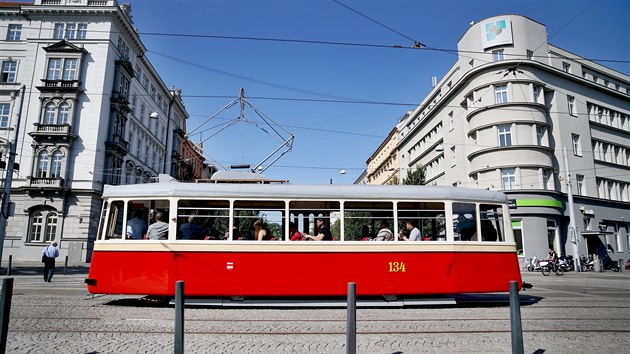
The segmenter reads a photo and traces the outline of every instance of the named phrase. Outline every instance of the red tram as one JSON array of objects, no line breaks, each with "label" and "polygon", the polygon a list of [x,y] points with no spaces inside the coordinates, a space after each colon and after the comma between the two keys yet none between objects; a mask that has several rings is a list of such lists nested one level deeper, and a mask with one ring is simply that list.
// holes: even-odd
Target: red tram
[{"label": "red tram", "polygon": [[[87,284],[90,293],[174,296],[176,280],[184,280],[186,297],[338,297],[346,295],[348,282],[355,282],[358,297],[381,296],[388,298],[443,294],[505,292],[509,290],[509,280],[521,281],[507,199],[501,192],[449,187],[349,185],[228,184],[183,183],[172,180],[143,185],[105,186],[104,203],[98,237],[95,242]],[[333,241],[291,241],[290,226],[305,234],[318,235],[317,220],[321,218],[332,236]],[[144,225],[154,223],[159,212],[166,223],[163,236],[148,238]],[[256,219],[263,222],[267,237],[258,242],[250,231]],[[405,230],[415,228],[420,232],[421,241],[402,241]],[[391,237],[383,239],[375,236],[388,225]],[[186,231],[186,223],[194,223],[195,235]],[[131,221],[136,216],[145,222]]]}]

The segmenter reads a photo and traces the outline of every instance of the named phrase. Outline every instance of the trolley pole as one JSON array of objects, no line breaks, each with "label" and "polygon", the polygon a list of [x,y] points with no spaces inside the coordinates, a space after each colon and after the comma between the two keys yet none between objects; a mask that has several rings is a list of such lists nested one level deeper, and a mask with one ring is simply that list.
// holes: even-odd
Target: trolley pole
[{"label": "trolley pole", "polygon": [[0,261],[1,263],[3,252],[3,246],[6,232],[7,220],[9,216],[10,208],[10,198],[13,174],[16,153],[17,145],[17,140],[19,136],[21,116],[23,107],[26,87],[24,84],[19,91],[15,91],[20,94],[20,103],[17,115],[17,120],[14,132],[14,136],[10,146],[10,150],[6,168],[6,174],[4,184],[4,189],[2,193],[2,199],[0,213]]},{"label": "trolley pole", "polygon": [[581,268],[579,250],[580,233],[579,228],[576,227],[574,207],[570,173],[567,151],[566,146],[563,148],[565,168],[566,170],[567,194],[568,202],[567,208],[569,209],[569,226],[568,235],[572,244],[575,270],[577,272],[581,272]]}]

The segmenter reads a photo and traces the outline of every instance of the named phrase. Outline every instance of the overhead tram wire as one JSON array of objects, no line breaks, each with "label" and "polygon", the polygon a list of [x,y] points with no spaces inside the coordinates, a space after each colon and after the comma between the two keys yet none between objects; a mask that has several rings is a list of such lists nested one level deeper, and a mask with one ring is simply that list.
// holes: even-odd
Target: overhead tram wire
[{"label": "overhead tram wire", "polygon": [[259,80],[236,74],[231,73],[224,71],[212,68],[183,59],[174,57],[167,54],[162,53],[152,50],[148,50],[148,52],[173,60],[203,69],[224,75],[260,84],[281,89],[303,93],[313,95],[331,98],[332,99],[337,99],[351,101],[360,101],[352,98],[330,95],[313,91],[305,90]]},{"label": "overhead tram wire", "polygon": [[[481,51],[466,50],[443,48],[433,47],[418,43],[421,46],[405,46],[399,45],[344,42],[280,38],[259,37],[239,36],[218,35],[196,34],[157,32],[136,32],[140,35],[147,36],[178,37],[187,38],[238,40],[278,42],[304,44],[327,45],[376,48],[389,49],[401,49],[412,50],[433,51],[443,52],[451,54],[463,53],[472,54],[484,54],[491,57],[492,53]],[[564,58],[579,61],[609,62],[612,63],[630,63],[630,60],[599,58],[569,57]],[[527,54],[511,54],[505,53],[504,57],[527,58]],[[110,31],[88,30],[92,33],[122,33],[124,32]],[[9,28],[5,25],[0,25],[0,28]],[[42,28],[36,27],[29,27],[35,29],[39,30]],[[560,30],[552,35],[557,34]],[[26,26],[22,28],[30,28]]]}]

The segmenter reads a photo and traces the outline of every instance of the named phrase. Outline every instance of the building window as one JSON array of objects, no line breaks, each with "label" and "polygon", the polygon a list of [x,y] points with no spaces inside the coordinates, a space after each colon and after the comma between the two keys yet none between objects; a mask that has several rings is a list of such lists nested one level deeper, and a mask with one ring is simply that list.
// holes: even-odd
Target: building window
[{"label": "building window", "polygon": [[59,110],[58,125],[63,125],[68,124],[69,118],[69,114],[70,108],[69,104],[68,104],[64,102],[60,105]]},{"label": "building window", "polygon": [[568,64],[570,63],[564,62],[562,64],[562,70],[565,72],[570,73],[570,66],[572,65]]},{"label": "building window", "polygon": [[50,58],[48,62],[48,67],[46,79],[49,80],[62,80],[71,81],[77,79],[78,66],[78,60],[69,58],[65,59],[59,58]]},{"label": "building window", "polygon": [[503,124],[505,125],[500,125],[496,128],[498,128],[498,132],[499,146],[503,147],[510,146],[512,145],[511,136],[511,125],[509,124]]},{"label": "building window", "polygon": [[509,169],[501,169],[502,185],[502,189],[505,190],[512,190],[516,189],[515,176],[515,171],[514,167]]},{"label": "building window", "polygon": [[0,75],[0,82],[3,83],[15,83],[16,81],[17,67],[17,61],[9,60],[7,61],[2,61],[2,65]]},{"label": "building window", "polygon": [[572,134],[572,138],[573,152],[575,156],[582,156],[582,153],[580,141],[580,136],[577,134]]},{"label": "building window", "polygon": [[30,230],[28,238],[28,242],[50,242],[56,239],[58,220],[58,216],[57,212],[50,210],[40,210],[32,213],[30,220]]},{"label": "building window", "polygon": [[0,103],[0,128],[8,128],[9,124],[10,113],[10,105],[7,103]]},{"label": "building window", "polygon": [[536,131],[537,145],[540,146],[544,146],[544,140],[545,128],[539,125],[536,126]]},{"label": "building window", "polygon": [[576,112],[575,111],[575,97],[571,96],[567,96],[568,106],[568,111],[569,115],[573,116],[577,116]]},{"label": "building window", "polygon": [[585,195],[584,184],[584,176],[582,175],[577,174],[576,176],[577,184],[577,194],[580,195]]},{"label": "building window", "polygon": [[48,176],[49,159],[49,155],[47,151],[43,151],[39,154],[38,158],[37,163],[36,177],[41,178],[47,178]]},{"label": "building window", "polygon": [[545,169],[542,169],[542,186],[544,190],[548,190],[549,188],[549,183],[550,177],[549,170]]},{"label": "building window", "polygon": [[77,23],[56,23],[54,27],[53,39],[65,39],[69,40],[80,39],[86,39],[87,35],[87,24],[83,23],[75,24]]},{"label": "building window", "polygon": [[504,50],[502,49],[498,50],[496,50],[492,51],[492,57],[493,61],[503,61],[504,59]]},{"label": "building window", "polygon": [[21,24],[9,24],[8,27],[7,35],[6,40],[9,41],[20,41],[21,38],[22,26]]},{"label": "building window", "polygon": [[55,123],[56,107],[53,103],[49,103],[46,107],[44,113],[44,115],[43,124],[47,125],[51,125]]},{"label": "building window", "polygon": [[57,151],[53,154],[52,159],[51,178],[57,178],[61,177],[61,170],[63,159],[63,154],[61,151]]},{"label": "building window", "polygon": [[62,79],[68,81],[75,80],[77,77],[77,59],[65,59],[64,64],[64,69]]},{"label": "building window", "polygon": [[498,85],[496,86],[495,87],[495,92],[496,102],[497,104],[504,103],[508,102],[507,87],[507,85]]},{"label": "building window", "polygon": [[42,213],[38,212],[32,215],[31,220],[31,229],[30,236],[29,238],[31,242],[42,242],[42,235],[43,221],[43,217]]},{"label": "building window", "polygon": [[533,53],[534,55],[533,51],[529,50],[527,50],[526,53],[526,57],[528,60],[532,60],[533,58]]},{"label": "building window", "polygon": [[452,110],[448,115],[449,115],[449,130],[453,130],[454,128],[454,115]]}]

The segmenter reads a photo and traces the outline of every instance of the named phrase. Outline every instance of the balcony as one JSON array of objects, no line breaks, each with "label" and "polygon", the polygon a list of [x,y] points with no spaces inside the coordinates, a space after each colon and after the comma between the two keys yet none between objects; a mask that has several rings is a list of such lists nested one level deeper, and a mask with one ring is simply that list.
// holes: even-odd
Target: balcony
[{"label": "balcony", "polygon": [[66,194],[69,190],[65,185],[65,180],[60,177],[39,177],[29,176],[27,185],[21,188],[25,191],[32,196],[39,195],[62,195]]},{"label": "balcony", "polygon": [[72,133],[72,126],[69,124],[48,124],[34,123],[34,130],[28,134],[35,140],[44,140],[47,142],[51,142],[64,143],[71,142],[78,137]]},{"label": "balcony", "polygon": [[37,89],[41,92],[49,92],[72,93],[79,93],[83,91],[80,88],[80,81],[76,80],[54,80],[42,79],[43,86],[37,86]]},{"label": "balcony", "polygon": [[114,134],[105,144],[108,152],[115,152],[122,156],[124,156],[128,153],[129,149],[129,144],[124,138],[117,134]]},{"label": "balcony", "polygon": [[31,187],[54,188],[63,188],[64,186],[64,179],[59,177],[50,178],[40,177],[31,177],[29,186]]}]

